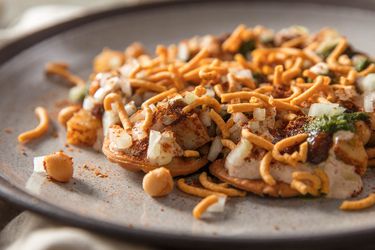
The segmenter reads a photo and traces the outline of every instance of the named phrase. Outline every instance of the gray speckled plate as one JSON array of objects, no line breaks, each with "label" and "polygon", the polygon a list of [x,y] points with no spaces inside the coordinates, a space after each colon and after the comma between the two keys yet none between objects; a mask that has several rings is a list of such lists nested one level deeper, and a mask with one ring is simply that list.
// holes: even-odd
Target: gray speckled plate
[{"label": "gray speckled plate", "polygon": [[[58,109],[56,102],[66,98],[68,87],[48,82],[43,75],[43,65],[49,61],[60,60],[69,62],[74,70],[84,77],[88,77],[93,56],[106,46],[121,50],[133,41],[141,41],[150,49],[159,43],[169,43],[198,34],[220,34],[231,30],[239,23],[250,25],[262,24],[276,29],[295,24],[304,25],[314,31],[324,26],[332,26],[347,36],[357,48],[375,55],[375,11],[375,2],[360,1],[357,8],[349,7],[350,2],[341,1],[339,6],[304,3],[306,1],[292,2],[265,3],[248,1],[208,2],[168,3],[112,10],[93,14],[61,24],[16,41],[0,51],[0,83],[0,195],[12,202],[26,208],[70,224],[99,231],[127,239],[165,246],[191,246],[210,247],[238,246],[249,247],[292,246],[325,244],[324,246],[340,245],[367,240],[375,231],[375,209],[354,213],[344,213],[338,210],[339,201],[318,199],[277,199],[261,198],[250,195],[243,199],[230,199],[224,214],[206,221],[193,220],[191,210],[199,199],[184,194],[176,190],[166,198],[152,199],[143,192],[141,186],[142,174],[129,172],[105,160],[104,156],[89,150],[74,148],[70,154],[74,157],[75,167],[74,180],[67,184],[59,184],[48,181],[43,175],[33,173],[33,157],[47,154],[62,149],[66,151],[64,129],[54,121],[52,134],[58,133],[58,137],[48,136],[24,146],[19,145],[16,140],[17,134],[36,125],[33,109],[38,105],[46,106],[54,119]],[[366,178],[366,193],[375,183],[371,178],[375,174],[370,172]],[[109,177],[103,178],[96,176],[94,167]]]}]

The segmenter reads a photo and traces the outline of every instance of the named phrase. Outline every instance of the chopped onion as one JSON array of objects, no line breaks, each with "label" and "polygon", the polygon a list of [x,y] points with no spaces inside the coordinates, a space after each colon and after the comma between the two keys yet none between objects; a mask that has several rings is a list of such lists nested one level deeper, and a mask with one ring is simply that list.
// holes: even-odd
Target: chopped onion
[{"label": "chopped onion", "polygon": [[213,141],[209,150],[208,157],[206,158],[210,161],[212,161],[216,160],[216,159],[220,153],[223,147],[222,143],[221,142],[221,137],[217,136],[216,136]]},{"label": "chopped onion", "polygon": [[142,127],[143,123],[144,122],[139,122],[135,123],[135,124],[132,129],[132,136],[134,140],[141,140],[146,137],[147,137],[147,132],[144,131]]},{"label": "chopped onion", "polygon": [[204,94],[211,97],[215,97],[215,91],[211,88],[206,88],[206,94]]},{"label": "chopped onion", "polygon": [[233,120],[236,124],[240,124],[247,123],[249,119],[241,112],[235,112],[237,113],[233,113]]},{"label": "chopped onion", "polygon": [[260,125],[259,121],[250,121],[248,124],[250,128],[251,131],[254,132],[258,132],[260,129]]},{"label": "chopped onion", "polygon": [[189,58],[190,55],[189,48],[186,42],[181,42],[178,46],[178,59],[180,59],[182,61],[187,62]]},{"label": "chopped onion", "polygon": [[107,73],[98,73],[95,78],[99,83],[100,87],[104,87],[104,86],[106,82],[111,76],[111,74]]},{"label": "chopped onion", "polygon": [[156,112],[157,110],[156,106],[154,105],[156,104],[150,104],[149,107],[152,111],[152,112]]},{"label": "chopped onion", "polygon": [[345,110],[345,108],[339,106],[339,104],[335,103],[315,103],[310,106],[310,107],[308,115],[311,116],[315,117],[317,116],[328,115],[330,116],[343,113]]},{"label": "chopped onion", "polygon": [[186,92],[186,93],[183,99],[184,99],[184,102],[188,104],[188,105],[195,101],[197,98],[197,97],[194,93],[190,92]]},{"label": "chopped onion", "polygon": [[252,80],[253,79],[252,72],[248,69],[243,69],[231,68],[229,69],[230,73],[234,74],[237,78],[244,79],[248,79]]},{"label": "chopped onion", "polygon": [[252,143],[247,140],[242,138],[241,140],[233,150],[227,156],[225,165],[232,166],[234,166],[240,162],[249,155],[249,154],[253,147]]},{"label": "chopped onion", "polygon": [[[161,134],[160,132],[154,130],[150,130],[149,143],[147,153],[147,157],[150,162],[162,166],[170,163],[175,155],[175,152],[179,152],[182,153],[182,149],[178,145],[176,142],[172,132],[166,131]],[[166,147],[163,145],[169,145]]]},{"label": "chopped onion", "polygon": [[310,68],[310,71],[316,74],[317,75],[327,75],[329,73],[329,69],[328,64],[321,62],[314,65],[314,66]]},{"label": "chopped onion", "polygon": [[133,142],[132,141],[132,136],[128,134],[125,130],[121,130],[119,133],[118,129],[109,128],[109,138],[111,142],[111,145],[114,150],[123,150],[127,149],[132,146]]},{"label": "chopped onion", "polygon": [[87,86],[85,85],[79,85],[72,87],[69,91],[69,99],[73,102],[81,102],[85,97],[87,93]]},{"label": "chopped onion", "polygon": [[86,96],[83,102],[83,109],[87,110],[88,111],[92,111],[95,106],[96,103],[94,99],[92,99],[94,98],[90,96]]},{"label": "chopped onion", "polygon": [[40,156],[38,157],[34,157],[33,161],[34,165],[34,172],[38,173],[42,173],[46,172],[44,166],[44,160],[45,156]]},{"label": "chopped onion", "polygon": [[222,195],[218,196],[218,202],[213,204],[207,208],[206,212],[212,212],[217,213],[224,212],[225,205],[227,196],[225,195]]},{"label": "chopped onion", "polygon": [[364,95],[364,111],[367,112],[373,112],[374,110],[373,104],[375,99],[375,92],[371,92]]},{"label": "chopped onion", "polygon": [[199,114],[199,117],[202,123],[207,127],[211,126],[212,121],[210,116],[209,113],[208,109],[203,111]]},{"label": "chopped onion", "polygon": [[235,124],[229,129],[230,135],[230,139],[234,141],[234,142],[238,142],[240,140],[241,136],[241,125],[237,124]]},{"label": "chopped onion", "polygon": [[367,93],[375,91],[375,73],[371,73],[373,74],[369,74],[365,77],[360,80],[359,79],[358,86],[364,93]]},{"label": "chopped onion", "polygon": [[103,126],[103,130],[105,137],[108,133],[108,131],[111,126],[115,124],[118,124],[120,121],[118,114],[112,110],[110,112],[109,110],[104,112],[102,120]]},{"label": "chopped onion", "polygon": [[263,108],[256,108],[253,113],[253,115],[255,119],[255,120],[260,121],[261,121],[265,120],[266,114],[266,110]]},{"label": "chopped onion", "polygon": [[127,97],[131,97],[132,95],[132,90],[129,79],[125,78],[127,77],[122,76],[121,79],[120,83],[120,87],[122,91]]},{"label": "chopped onion", "polygon": [[133,101],[129,102],[129,103],[125,105],[125,109],[129,117],[134,114],[137,110],[137,108],[134,101]]}]

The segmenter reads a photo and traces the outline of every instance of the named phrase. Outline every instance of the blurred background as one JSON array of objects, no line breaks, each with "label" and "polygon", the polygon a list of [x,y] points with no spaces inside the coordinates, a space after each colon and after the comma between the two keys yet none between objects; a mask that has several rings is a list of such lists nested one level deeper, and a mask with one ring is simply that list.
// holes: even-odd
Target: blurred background
[{"label": "blurred background", "polygon": [[115,5],[133,5],[142,2],[149,2],[149,0],[0,0],[0,46],[10,40],[34,31],[41,28],[45,27],[72,17],[81,15],[88,12],[94,11],[97,9],[109,8]]}]

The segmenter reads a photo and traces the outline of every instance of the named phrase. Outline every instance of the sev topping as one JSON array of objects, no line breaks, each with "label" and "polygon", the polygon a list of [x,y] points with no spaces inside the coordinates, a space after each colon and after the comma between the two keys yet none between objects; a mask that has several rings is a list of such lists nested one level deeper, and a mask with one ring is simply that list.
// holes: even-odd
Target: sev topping
[{"label": "sev topping", "polygon": [[29,141],[40,137],[45,134],[48,130],[49,126],[49,119],[48,114],[46,109],[42,107],[38,107],[35,109],[35,113],[39,120],[39,123],[37,127],[31,130],[21,133],[18,137],[18,141],[22,143],[28,142]]},{"label": "sev topping", "polygon": [[191,157],[193,158],[201,156],[199,155],[201,154],[197,151],[193,150],[184,150],[184,154],[183,152],[184,157]]},{"label": "sev topping", "polygon": [[222,142],[223,146],[229,148],[231,150],[233,150],[236,146],[236,144],[232,141],[228,139],[221,139],[221,144]]},{"label": "sev topping", "polygon": [[276,184],[276,182],[275,180],[270,173],[270,167],[272,159],[272,153],[270,150],[262,159],[260,165],[260,174],[265,183],[272,186]]},{"label": "sev topping", "polygon": [[[259,169],[261,180],[247,180],[250,184],[259,183],[265,187],[261,194],[271,194],[286,186],[295,196],[296,190],[303,195],[333,194],[334,190],[330,190],[330,179],[321,166],[311,167],[310,163],[322,162],[328,158],[315,157],[322,149],[327,153],[334,145],[326,139],[332,136],[330,130],[327,136],[321,134],[312,142],[311,123],[328,116],[325,126],[351,130],[361,138],[361,147],[370,140],[372,119],[368,119],[363,132],[346,125],[347,117],[355,111],[372,110],[372,79],[371,73],[375,73],[375,65],[372,58],[357,51],[349,45],[346,38],[326,29],[311,37],[307,31],[296,28],[286,29],[277,33],[260,26],[249,28],[241,24],[226,38],[209,35],[185,40],[168,46],[158,45],[153,54],[148,54],[140,43],[133,44],[124,51],[105,50],[94,60],[94,69],[88,88],[83,80],[71,73],[67,64],[48,64],[45,71],[49,75],[58,76],[73,84],[82,86],[79,97],[84,99],[83,103],[62,110],[57,117],[62,125],[67,124],[68,140],[87,145],[101,144],[101,129],[107,125],[118,123],[118,117],[127,133],[106,135],[105,141],[109,146],[106,154],[110,159],[123,164],[131,157],[135,157],[134,169],[147,169],[150,156],[154,153],[171,160],[170,170],[176,163],[191,170],[182,172],[189,175],[203,166],[208,159],[236,163],[239,158],[260,160]],[[183,178],[176,182],[179,189],[190,194],[202,197],[210,196],[197,211],[197,219],[211,202],[217,202],[216,195],[243,196],[244,192],[229,187],[227,183],[213,183],[205,172],[199,176],[201,187],[188,185]],[[291,184],[276,181],[271,164],[277,161],[292,167],[303,165],[311,170],[293,172]],[[29,134],[19,136],[20,141],[40,136],[48,129],[48,117],[39,109],[40,126]],[[341,148],[336,148],[337,159],[351,165],[358,162]],[[361,165],[364,173],[367,167],[375,166],[375,149],[367,148],[368,160]],[[366,108],[356,100],[363,94],[366,98]],[[150,127],[163,134],[151,138]],[[345,112],[337,116],[343,118],[332,120],[333,112]],[[130,141],[135,144],[130,148],[122,147]],[[153,197],[156,189],[152,188],[147,191]],[[173,179],[168,177],[168,185],[173,187]],[[152,187],[156,182],[144,182]],[[119,153],[117,160],[111,154]],[[117,148],[120,152],[111,152]]]},{"label": "sev topping", "polygon": [[219,197],[216,195],[209,195],[199,202],[194,208],[192,214],[193,212],[193,215],[196,219],[200,219],[202,214],[212,205],[218,202],[219,201]]},{"label": "sev topping", "polygon": [[224,139],[228,138],[230,134],[225,122],[219,114],[214,111],[216,110],[211,109],[209,113],[209,115],[214,122],[216,123],[220,130]]},{"label": "sev topping", "polygon": [[340,209],[346,211],[353,211],[362,210],[371,207],[375,205],[375,193],[372,193],[367,197],[363,199],[355,201],[345,201],[341,204]]},{"label": "sev topping", "polygon": [[242,132],[242,137],[246,139],[252,143],[258,146],[267,150],[273,150],[274,146],[273,144],[262,137],[250,132],[249,130],[245,129],[243,129]]},{"label": "sev topping", "polygon": [[193,195],[193,196],[204,197],[202,198],[212,195],[223,195],[223,194],[206,189],[193,186],[189,185],[184,181],[186,180],[182,178],[177,181],[177,186],[182,192]]},{"label": "sev topping", "polygon": [[[307,143],[302,143],[303,142],[307,139],[308,135],[306,134],[299,134],[294,136],[286,138],[276,143],[273,148],[272,153],[273,158],[277,160],[278,161],[285,163],[292,166],[296,166],[296,165],[298,161],[305,162],[307,157]],[[290,155],[291,154],[285,153],[280,153],[286,148],[300,144],[301,142],[299,153]]]},{"label": "sev topping", "polygon": [[242,197],[246,196],[246,192],[242,191],[232,188],[223,187],[222,185],[209,181],[206,172],[202,172],[199,177],[199,180],[203,187],[216,192],[219,192],[228,196],[236,197],[237,196]]},{"label": "sev topping", "polygon": [[215,111],[219,113],[221,110],[221,106],[219,102],[215,99],[209,96],[202,96],[193,101],[192,103],[183,108],[183,112],[186,113],[190,112],[191,111],[195,108],[201,105],[206,105],[212,107]]}]

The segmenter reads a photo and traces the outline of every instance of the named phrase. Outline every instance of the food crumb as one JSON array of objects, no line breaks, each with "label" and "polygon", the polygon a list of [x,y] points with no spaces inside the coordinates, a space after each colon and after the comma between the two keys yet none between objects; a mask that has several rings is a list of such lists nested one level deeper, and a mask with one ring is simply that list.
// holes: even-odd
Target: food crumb
[{"label": "food crumb", "polygon": [[91,171],[97,176],[101,178],[107,178],[108,176],[108,174],[106,173],[102,173],[100,170],[100,168],[97,168],[93,166],[89,166],[88,164],[84,164],[83,167],[83,169]]},{"label": "food crumb", "polygon": [[11,128],[4,128],[4,132],[8,134],[9,134],[13,133],[13,129]]},{"label": "food crumb", "polygon": [[279,226],[275,225],[273,226],[276,231],[279,231],[280,230]]},{"label": "food crumb", "polygon": [[101,173],[97,168],[95,171],[95,175],[101,178],[106,178],[109,176],[107,174],[103,173]]},{"label": "food crumb", "polygon": [[54,130],[53,132],[52,130],[51,136],[54,138],[58,138],[59,136],[56,130]]}]

